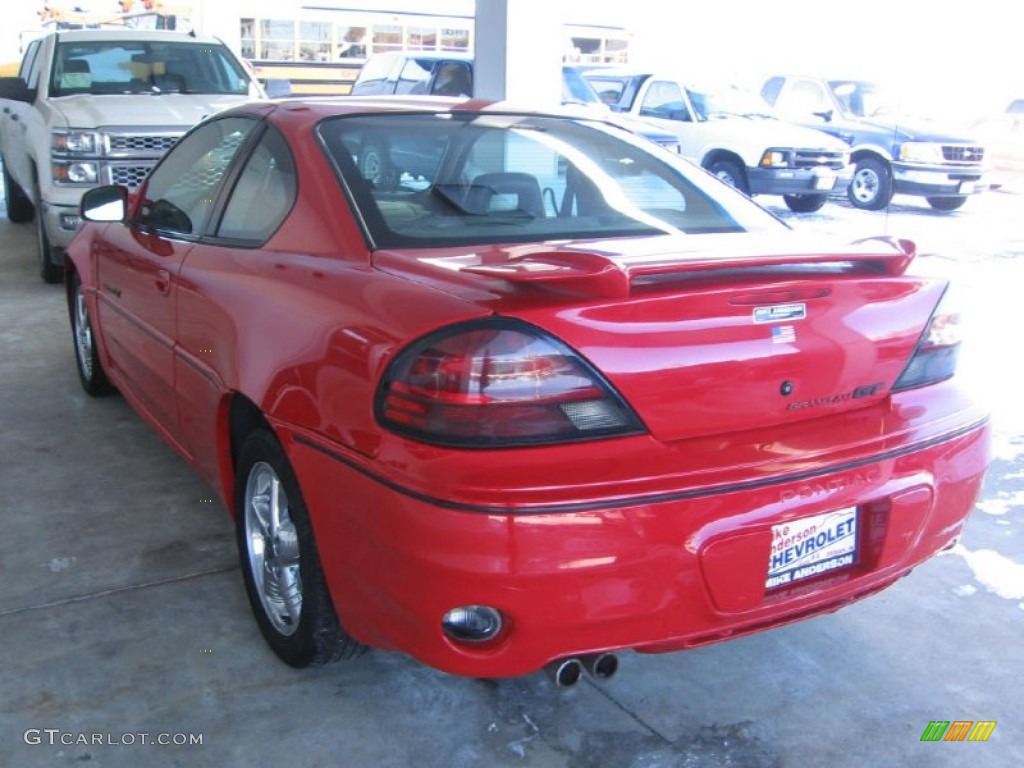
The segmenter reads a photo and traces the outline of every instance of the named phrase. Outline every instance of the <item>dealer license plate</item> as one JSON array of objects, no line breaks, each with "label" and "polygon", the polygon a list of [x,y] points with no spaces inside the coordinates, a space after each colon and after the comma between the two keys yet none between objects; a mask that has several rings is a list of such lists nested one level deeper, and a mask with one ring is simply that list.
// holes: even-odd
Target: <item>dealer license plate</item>
[{"label": "dealer license plate", "polygon": [[857,523],[856,506],[830,512],[777,525],[772,527],[772,545],[769,559],[766,583],[766,589],[783,587],[813,577],[847,568],[856,562]]},{"label": "dealer license plate", "polygon": [[958,192],[965,195],[968,194],[973,194],[975,191],[975,182],[966,181],[959,184]]}]

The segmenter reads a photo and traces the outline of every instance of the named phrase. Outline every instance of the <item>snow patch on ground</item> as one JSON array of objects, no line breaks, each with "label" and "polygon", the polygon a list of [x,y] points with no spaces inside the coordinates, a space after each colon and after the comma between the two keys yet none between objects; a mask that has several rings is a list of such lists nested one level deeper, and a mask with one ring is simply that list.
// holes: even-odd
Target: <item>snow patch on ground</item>
[{"label": "snow patch on ground", "polygon": [[1022,443],[1020,433],[1011,433],[998,429],[993,431],[992,438],[992,452],[993,458],[1013,462],[1024,456],[1024,443]]},{"label": "snow patch on ground", "polygon": [[49,571],[55,573],[63,571],[71,567],[77,561],[76,557],[72,556],[70,557],[65,557],[53,558],[47,563],[43,564]]},{"label": "snow patch on ground", "polygon": [[1001,516],[1006,514],[1015,507],[1024,507],[1024,491],[1008,492],[1000,490],[995,498],[988,498],[980,501],[976,504],[976,508],[982,512],[991,515]]},{"label": "snow patch on ground", "polygon": [[1017,600],[1024,600],[1024,565],[1016,562],[992,550],[986,549],[971,551],[959,543],[952,551],[953,554],[963,557],[978,582],[990,592],[1006,599]]}]

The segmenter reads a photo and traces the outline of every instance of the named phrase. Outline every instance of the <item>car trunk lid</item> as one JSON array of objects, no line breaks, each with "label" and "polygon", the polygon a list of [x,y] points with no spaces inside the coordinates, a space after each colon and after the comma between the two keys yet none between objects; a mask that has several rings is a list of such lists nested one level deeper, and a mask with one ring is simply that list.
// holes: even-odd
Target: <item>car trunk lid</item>
[{"label": "car trunk lid", "polygon": [[[866,406],[886,397],[906,365],[944,289],[944,282],[903,276],[915,252],[912,243],[887,239],[861,241],[838,249],[727,235],[698,235],[685,238],[577,244],[555,248],[538,245],[486,249],[473,254],[437,255],[405,264],[435,285],[483,278],[495,312],[515,316],[547,330],[587,357],[628,401],[654,436],[665,441],[786,423]],[[380,259],[397,268],[398,253]]]}]

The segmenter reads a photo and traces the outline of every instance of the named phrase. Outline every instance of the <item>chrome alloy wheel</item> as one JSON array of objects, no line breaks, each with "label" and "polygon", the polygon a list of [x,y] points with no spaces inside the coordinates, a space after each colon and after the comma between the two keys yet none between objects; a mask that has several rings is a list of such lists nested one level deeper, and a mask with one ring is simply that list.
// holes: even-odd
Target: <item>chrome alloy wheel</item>
[{"label": "chrome alloy wheel", "polygon": [[87,380],[91,380],[93,376],[93,337],[84,292],[79,284],[75,291],[75,307],[74,338],[76,352],[83,376]]},{"label": "chrome alloy wheel", "polygon": [[266,616],[277,631],[285,636],[292,636],[298,628],[302,607],[302,586],[300,568],[300,555],[297,531],[289,513],[288,499],[280,479],[270,464],[258,461],[251,468],[247,481],[244,500],[245,529],[248,564]]},{"label": "chrome alloy wheel", "polygon": [[872,168],[866,167],[857,169],[850,186],[851,194],[859,201],[866,204],[872,202],[878,196],[881,183],[878,173]]}]

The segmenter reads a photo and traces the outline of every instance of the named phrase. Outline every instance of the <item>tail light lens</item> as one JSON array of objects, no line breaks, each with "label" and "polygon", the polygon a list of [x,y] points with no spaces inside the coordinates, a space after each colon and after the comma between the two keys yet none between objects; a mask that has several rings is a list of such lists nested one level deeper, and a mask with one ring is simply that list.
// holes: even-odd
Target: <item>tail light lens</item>
[{"label": "tail light lens", "polygon": [[895,391],[914,388],[948,379],[954,375],[962,336],[962,330],[959,312],[951,296],[954,292],[947,288],[918,343],[913,356],[893,388]]},{"label": "tail light lens", "polygon": [[459,446],[503,446],[558,442],[644,432],[643,425],[624,401],[589,363],[567,346],[533,326],[504,318],[456,326],[427,336],[400,353],[386,371],[376,398],[376,416],[383,426],[426,442]]}]

